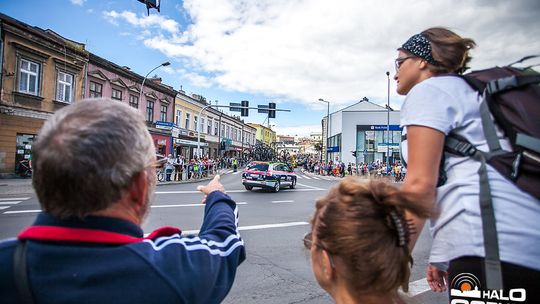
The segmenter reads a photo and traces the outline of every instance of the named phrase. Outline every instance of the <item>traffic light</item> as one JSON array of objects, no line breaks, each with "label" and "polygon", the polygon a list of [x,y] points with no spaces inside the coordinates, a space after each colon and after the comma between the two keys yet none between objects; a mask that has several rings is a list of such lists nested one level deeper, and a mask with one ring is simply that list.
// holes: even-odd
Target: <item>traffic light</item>
[{"label": "traffic light", "polygon": [[351,151],[353,156],[356,157],[357,155],[357,151]]},{"label": "traffic light", "polygon": [[276,110],[276,104],[271,102],[270,102],[268,107],[269,107],[268,111],[269,111],[268,117],[270,118],[274,118],[276,117],[276,113],[275,108]]},{"label": "traffic light", "polygon": [[242,100],[241,103],[241,116],[248,116],[249,111],[248,106],[249,108],[249,101],[245,100]]}]

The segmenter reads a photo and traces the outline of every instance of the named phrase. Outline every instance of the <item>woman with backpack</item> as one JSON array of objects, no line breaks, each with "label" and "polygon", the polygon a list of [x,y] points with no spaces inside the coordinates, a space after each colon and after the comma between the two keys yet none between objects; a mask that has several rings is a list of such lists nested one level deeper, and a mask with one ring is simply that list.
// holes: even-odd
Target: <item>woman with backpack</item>
[{"label": "woman with backpack", "polygon": [[[472,39],[464,38],[445,28],[431,28],[409,38],[398,50],[398,56],[395,61],[396,71],[397,93],[406,96],[401,112],[401,124],[403,131],[402,153],[407,169],[402,190],[422,195],[423,203],[434,210],[438,215],[430,219],[430,229],[433,239],[427,275],[428,283],[433,291],[441,292],[452,288],[450,295],[467,290],[460,282],[463,273],[471,274],[478,279],[480,292],[486,286],[485,267],[485,255],[483,221],[480,206],[480,181],[478,171],[481,163],[471,157],[462,157],[443,153],[445,138],[451,132],[465,138],[479,150],[488,151],[480,116],[481,96],[458,75],[464,73],[470,60],[469,51],[476,45]],[[497,235],[502,272],[503,291],[507,297],[509,291],[524,288],[527,303],[540,303],[537,286],[540,279],[540,202],[530,194],[523,191],[489,165],[487,171],[497,229],[492,231]],[[504,150],[509,151],[511,147],[502,132],[498,131],[499,142]],[[410,214],[418,232],[422,231],[425,220]],[[445,176],[444,185],[438,175]],[[411,241],[413,247],[417,236]]]}]

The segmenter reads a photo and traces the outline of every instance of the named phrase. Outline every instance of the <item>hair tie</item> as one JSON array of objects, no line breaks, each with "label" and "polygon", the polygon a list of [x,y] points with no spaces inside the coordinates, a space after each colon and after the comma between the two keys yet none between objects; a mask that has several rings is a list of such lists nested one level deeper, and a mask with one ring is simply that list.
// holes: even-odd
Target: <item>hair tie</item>
[{"label": "hair tie", "polygon": [[397,210],[393,210],[389,213],[392,220],[397,233],[398,239],[398,246],[400,247],[404,247],[408,245],[410,236],[409,229],[408,225],[405,222],[405,220],[401,214],[398,214]]},{"label": "hair tie", "polygon": [[433,58],[431,45],[428,39],[424,35],[420,33],[412,36],[401,46],[401,49],[405,50],[412,54],[412,55],[416,56],[425,60],[429,63],[433,65],[439,65],[437,61]]}]

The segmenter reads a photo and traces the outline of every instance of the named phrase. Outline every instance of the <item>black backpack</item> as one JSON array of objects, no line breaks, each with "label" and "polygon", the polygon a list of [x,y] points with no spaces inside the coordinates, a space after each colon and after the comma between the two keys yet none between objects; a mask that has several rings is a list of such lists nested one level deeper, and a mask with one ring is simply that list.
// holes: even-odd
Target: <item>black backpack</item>
[{"label": "black backpack", "polygon": [[[468,156],[482,162],[478,172],[480,176],[480,203],[485,251],[485,273],[487,289],[498,290],[503,289],[496,225],[489,182],[486,169],[486,162],[524,191],[540,200],[540,73],[533,70],[531,66],[523,69],[511,66],[537,56],[528,56],[510,65],[472,72],[465,75],[460,75],[468,84],[484,97],[480,107],[483,130],[489,148],[488,152],[479,151],[465,139],[450,132],[445,141],[445,152],[462,156]],[[495,129],[495,123],[503,130],[504,134],[509,140],[513,150],[512,152],[502,150]],[[440,167],[439,186],[445,182],[445,174],[442,166]]]}]

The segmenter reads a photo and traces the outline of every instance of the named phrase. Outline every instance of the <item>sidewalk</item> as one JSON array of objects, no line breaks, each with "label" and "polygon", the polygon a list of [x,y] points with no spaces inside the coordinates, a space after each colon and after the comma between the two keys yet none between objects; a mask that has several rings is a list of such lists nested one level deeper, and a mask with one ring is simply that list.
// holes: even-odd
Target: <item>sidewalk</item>
[{"label": "sidewalk", "polygon": [[0,194],[5,195],[13,195],[26,194],[30,194],[34,192],[32,185],[32,178],[12,178],[10,179],[0,179]]},{"label": "sidewalk", "polygon": [[[30,194],[34,192],[31,178],[8,178],[6,179],[0,179],[0,195],[11,195]],[[172,181],[168,182],[164,181],[162,182],[158,182],[157,186],[168,185],[183,184],[194,183],[211,180],[215,176],[210,174],[210,176],[198,179],[193,179],[177,181]],[[222,174],[227,170],[225,169],[218,170],[218,174]]]}]

